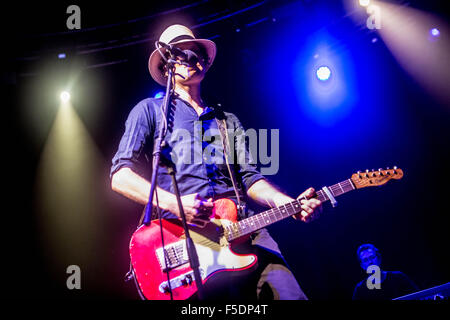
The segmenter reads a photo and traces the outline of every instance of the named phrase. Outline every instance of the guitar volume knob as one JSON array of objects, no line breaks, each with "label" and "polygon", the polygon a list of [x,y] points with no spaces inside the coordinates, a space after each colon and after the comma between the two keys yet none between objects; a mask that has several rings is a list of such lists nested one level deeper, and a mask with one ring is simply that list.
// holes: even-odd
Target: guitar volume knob
[{"label": "guitar volume knob", "polygon": [[182,280],[183,285],[190,285],[193,281],[192,276],[190,275],[186,275]]}]

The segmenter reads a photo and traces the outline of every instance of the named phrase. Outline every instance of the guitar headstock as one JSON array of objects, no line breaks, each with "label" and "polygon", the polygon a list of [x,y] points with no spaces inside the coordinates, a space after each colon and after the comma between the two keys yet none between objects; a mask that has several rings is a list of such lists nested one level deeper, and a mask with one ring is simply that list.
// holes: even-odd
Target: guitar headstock
[{"label": "guitar headstock", "polygon": [[379,186],[383,185],[389,181],[389,180],[394,179],[398,180],[403,177],[403,173],[402,169],[398,168],[395,166],[391,169],[387,168],[383,170],[384,169],[373,170],[371,171],[367,170],[364,172],[359,171],[352,175],[351,179],[356,189],[358,189],[366,187]]}]

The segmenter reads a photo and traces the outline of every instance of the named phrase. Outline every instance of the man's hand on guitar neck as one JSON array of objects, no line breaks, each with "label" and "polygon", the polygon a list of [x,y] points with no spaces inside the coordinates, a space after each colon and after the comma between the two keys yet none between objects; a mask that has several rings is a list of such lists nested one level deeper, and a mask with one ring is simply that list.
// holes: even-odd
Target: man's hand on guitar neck
[{"label": "man's hand on guitar neck", "polygon": [[297,199],[300,199],[304,197],[308,200],[304,199],[300,200],[302,211],[299,213],[293,216],[295,219],[299,219],[307,223],[312,221],[318,218],[322,211],[323,210],[321,201],[315,198],[313,198],[315,194],[315,190],[311,187],[298,196]]},{"label": "man's hand on guitar neck", "polygon": [[[294,199],[283,193],[273,186],[266,180],[262,179],[254,183],[247,192],[248,196],[257,202],[263,205],[267,205],[271,207],[278,207],[287,203],[294,201]],[[315,190],[313,188],[309,188],[298,197],[297,199],[304,197],[307,198],[300,201],[302,210],[301,212],[293,216],[296,219],[298,219],[304,222],[309,222],[317,218],[322,211],[322,205],[320,200],[313,198],[315,194]]]},{"label": "man's hand on guitar neck", "polygon": [[[314,198],[315,194],[315,190],[311,187],[298,196],[297,199],[302,199],[300,201],[302,210],[300,213],[293,215],[293,219],[300,220],[307,223],[312,221],[318,218],[322,211],[322,204],[320,200]],[[280,206],[295,200],[290,197],[286,196],[283,194],[277,196],[275,202],[276,206]]]}]

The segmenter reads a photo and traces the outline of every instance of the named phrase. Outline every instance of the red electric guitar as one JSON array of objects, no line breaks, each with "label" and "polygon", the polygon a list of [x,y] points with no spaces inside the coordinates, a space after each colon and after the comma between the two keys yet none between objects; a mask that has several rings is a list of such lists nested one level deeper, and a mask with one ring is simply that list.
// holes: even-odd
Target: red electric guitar
[{"label": "red electric guitar", "polygon": [[[148,226],[142,225],[133,234],[129,245],[132,266],[139,289],[146,299],[157,300],[170,300],[169,286],[166,271],[170,274],[170,286],[174,300],[184,300],[195,294],[197,290],[192,269],[189,264],[184,237],[184,231],[180,220],[166,220],[162,219],[166,256],[166,260],[161,243],[159,220],[154,220]],[[203,228],[190,225],[189,229],[196,248],[199,260],[202,283],[206,283],[218,273],[240,271],[248,269],[256,264],[258,258],[253,254],[238,254],[233,251],[233,246],[245,237],[255,231],[300,212],[300,200],[296,200],[290,203],[263,212],[237,222],[237,209],[235,203],[228,199],[219,199],[214,202],[214,208],[211,220]],[[393,179],[401,179],[403,175],[402,169],[395,168],[375,171],[357,172],[349,179],[317,191],[317,198],[323,202],[329,201],[334,202],[336,197],[350,191],[361,188],[382,185]]]}]

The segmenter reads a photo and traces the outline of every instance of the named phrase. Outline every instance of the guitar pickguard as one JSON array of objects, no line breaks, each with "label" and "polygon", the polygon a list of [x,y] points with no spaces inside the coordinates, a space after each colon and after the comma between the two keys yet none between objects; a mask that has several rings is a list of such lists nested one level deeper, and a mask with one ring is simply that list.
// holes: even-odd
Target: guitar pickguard
[{"label": "guitar pickguard", "polygon": [[[141,291],[147,299],[170,299],[168,288],[166,271],[168,269],[171,281],[172,292],[174,299],[187,299],[197,291],[196,286],[187,256],[184,230],[179,220],[162,220],[163,231],[167,261],[164,258],[160,236],[159,220],[153,220],[149,226],[143,225],[136,230],[130,242],[130,255],[136,278]],[[229,271],[235,271],[247,269],[253,266],[257,260],[256,256],[252,254],[236,254],[232,249],[232,245],[227,240],[224,234],[224,227],[234,222],[221,217],[232,218],[236,216],[236,212],[230,212],[230,207],[235,206],[231,200],[221,199],[215,207],[214,217],[203,227],[189,225],[189,232],[195,246],[199,260],[202,282],[207,282],[216,272]]]}]

